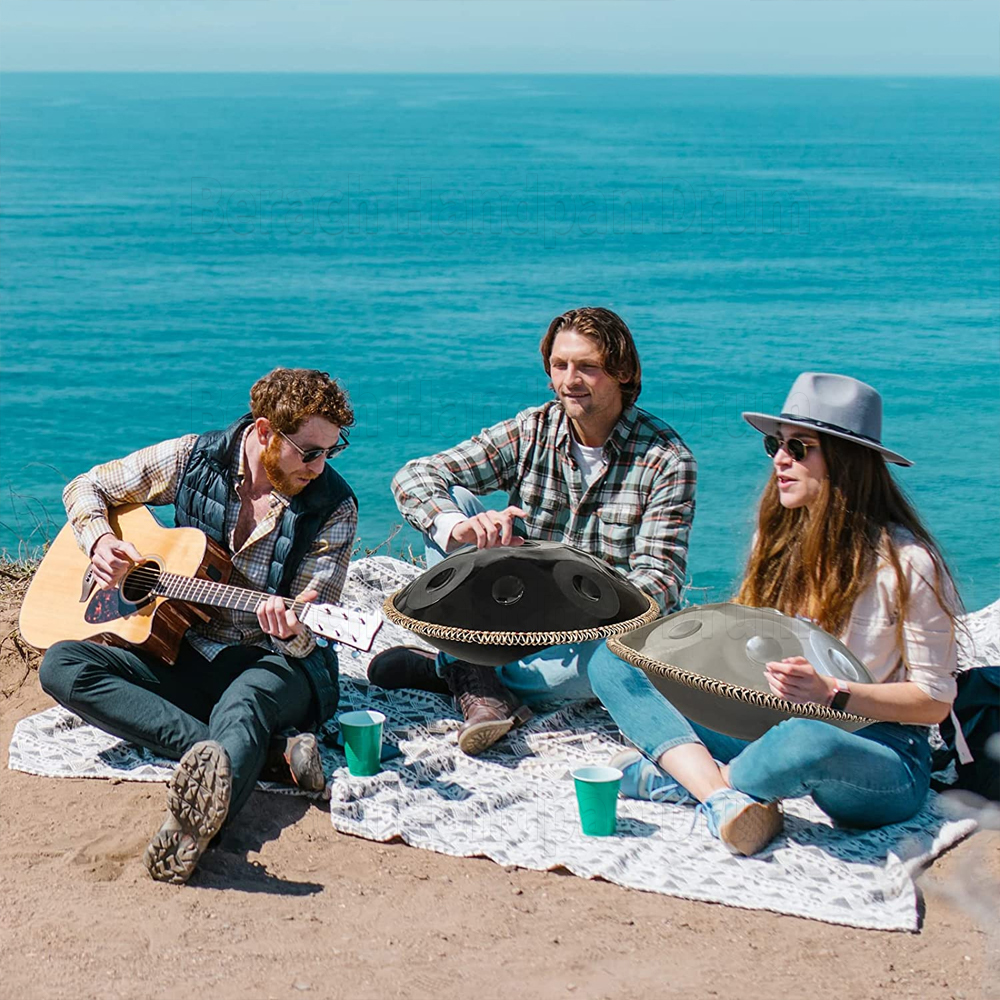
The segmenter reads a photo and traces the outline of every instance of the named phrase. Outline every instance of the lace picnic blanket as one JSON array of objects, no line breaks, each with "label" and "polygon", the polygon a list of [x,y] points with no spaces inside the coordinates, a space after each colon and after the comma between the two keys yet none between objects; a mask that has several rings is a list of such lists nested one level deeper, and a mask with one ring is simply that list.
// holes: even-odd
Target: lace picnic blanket
[{"label": "lace picnic blanket", "polygon": [[[914,875],[929,861],[976,828],[973,819],[948,819],[933,794],[924,810],[907,822],[869,831],[839,830],[808,798],[785,801],[785,831],[762,854],[750,859],[731,856],[687,807],[620,799],[618,833],[612,838],[584,837],[579,828],[571,771],[586,763],[603,763],[624,742],[609,716],[596,701],[566,705],[535,715],[529,724],[477,759],[459,752],[455,740],[461,718],[448,699],[416,690],[389,691],[367,686],[366,669],[370,656],[394,644],[418,644],[416,637],[386,622],[369,654],[341,648],[341,710],[376,708],[386,714],[385,743],[399,753],[373,778],[350,777],[330,726],[322,741],[332,824],[338,831],[381,842],[399,837],[408,844],[455,856],[486,856],[499,863],[540,870],[562,867],[586,878],[600,877],[622,886],[872,929],[917,930],[919,919]],[[8,766],[40,775],[165,781],[174,765],[92,728],[59,707],[18,722],[11,742]],[[343,600],[346,605],[370,611],[380,609],[383,597],[418,575],[416,566],[377,555],[352,562]],[[966,662],[999,662],[1000,602],[967,619],[976,647],[965,651]]]}]

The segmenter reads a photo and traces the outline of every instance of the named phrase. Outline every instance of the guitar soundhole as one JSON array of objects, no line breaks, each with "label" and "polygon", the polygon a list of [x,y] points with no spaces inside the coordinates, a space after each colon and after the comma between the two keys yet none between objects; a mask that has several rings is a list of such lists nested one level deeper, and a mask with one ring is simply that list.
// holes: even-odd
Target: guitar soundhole
[{"label": "guitar soundhole", "polygon": [[151,560],[143,563],[129,572],[122,582],[120,588],[123,599],[129,603],[138,605],[144,603],[151,595],[160,577],[162,571],[161,566],[156,562]]}]

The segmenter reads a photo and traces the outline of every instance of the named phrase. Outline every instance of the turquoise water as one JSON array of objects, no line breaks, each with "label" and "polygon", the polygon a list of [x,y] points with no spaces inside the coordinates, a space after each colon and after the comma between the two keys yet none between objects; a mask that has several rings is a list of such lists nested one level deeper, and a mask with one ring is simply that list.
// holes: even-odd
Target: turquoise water
[{"label": "turquoise water", "polygon": [[[549,396],[536,346],[551,317],[571,306],[600,303],[621,312],[636,336],[645,369],[641,404],[675,425],[698,457],[701,477],[689,568],[700,599],[723,596],[737,576],[751,531],[752,505],[768,472],[758,436],[738,419],[741,409],[778,409],[794,376],[803,369],[839,371],[873,382],[887,398],[885,440],[917,463],[899,474],[950,557],[970,608],[995,599],[1000,589],[1000,358],[997,351],[1000,314],[1000,101],[995,80],[769,78],[7,74],[0,77],[0,279],[2,286],[0,405],[0,544],[10,551],[37,544],[64,521],[59,495],[66,479],[102,460],[166,437],[222,425],[244,411],[251,381],[277,364],[323,367],[344,380],[360,418],[340,467],[361,497],[361,544],[373,548],[400,522],[388,489],[391,474],[409,457],[439,449]],[[407,527],[389,543],[394,553],[417,539]]]}]

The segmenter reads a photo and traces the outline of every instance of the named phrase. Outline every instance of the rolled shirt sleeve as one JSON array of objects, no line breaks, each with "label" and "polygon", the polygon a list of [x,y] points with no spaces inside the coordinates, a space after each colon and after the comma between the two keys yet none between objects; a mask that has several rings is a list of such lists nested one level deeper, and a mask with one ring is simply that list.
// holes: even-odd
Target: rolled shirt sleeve
[{"label": "rolled shirt sleeve", "polygon": [[465,514],[446,511],[440,514],[434,519],[430,535],[432,542],[440,548],[442,552],[447,552],[448,542],[450,541],[452,532],[457,525],[467,519]]},{"label": "rolled shirt sleeve", "polygon": [[500,490],[510,492],[517,480],[520,437],[521,432],[517,417],[494,425],[452,448],[433,455],[411,460],[393,478],[392,491],[401,515],[417,530],[426,535],[432,535],[439,514],[461,514],[448,495],[449,488],[456,485],[463,486],[477,496]]},{"label": "rolled shirt sleeve", "polygon": [[[930,553],[909,533],[895,528],[893,538],[908,595],[906,614],[902,624],[902,649],[900,645],[899,619],[901,603],[896,572],[887,552],[882,552],[874,579],[856,600],[847,626],[840,638],[865,665],[875,683],[911,681],[933,700],[951,703],[957,692],[955,677],[958,649],[952,621],[935,592],[938,572]],[[959,603],[950,581],[946,579],[938,586],[945,604],[956,609]]]},{"label": "rolled shirt sleeve", "polygon": [[[957,638],[951,621],[935,591],[937,570],[930,555],[923,547],[909,545],[904,554],[904,568],[911,587],[906,616],[903,623],[903,638],[908,679],[935,700],[947,703],[953,702],[957,694],[955,675],[958,669]],[[942,587],[944,600],[956,604],[954,592],[949,580]]]}]

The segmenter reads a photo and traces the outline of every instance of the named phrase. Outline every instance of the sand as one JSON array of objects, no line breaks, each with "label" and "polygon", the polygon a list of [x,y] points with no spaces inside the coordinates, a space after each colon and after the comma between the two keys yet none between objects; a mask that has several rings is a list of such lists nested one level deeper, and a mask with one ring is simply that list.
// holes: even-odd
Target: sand
[{"label": "sand", "polygon": [[23,585],[0,570],[0,932],[0,997],[33,1000],[204,998],[482,998],[774,998],[1000,998],[1000,833],[981,831],[942,857],[920,879],[927,914],[920,934],[856,930],[795,918],[643,893],[569,875],[506,869],[486,860],[449,858],[398,844],[381,845],[335,833],[321,804],[257,793],[217,847],[207,854],[189,886],[154,884],[140,863],[142,849],[163,818],[164,788],[156,784],[39,778],[7,769],[7,749],[16,720],[53,704],[37,685],[37,658],[16,643],[16,618]]}]

